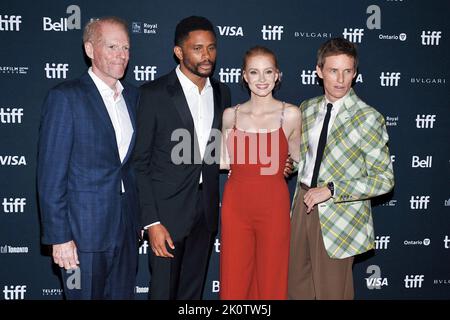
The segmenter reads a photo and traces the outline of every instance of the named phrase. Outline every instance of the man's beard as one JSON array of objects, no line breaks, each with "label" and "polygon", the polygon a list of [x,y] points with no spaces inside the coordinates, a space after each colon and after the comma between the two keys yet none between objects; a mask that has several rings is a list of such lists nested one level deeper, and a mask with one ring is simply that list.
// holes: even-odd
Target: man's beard
[{"label": "man's beard", "polygon": [[192,65],[193,64],[185,64],[185,67],[191,72],[196,75],[200,77],[206,78],[210,76],[213,72],[215,65],[216,64],[209,60],[207,62],[210,63],[211,67],[210,72],[206,73],[201,73],[199,70],[201,65],[205,63],[205,62],[197,63],[194,68]]}]

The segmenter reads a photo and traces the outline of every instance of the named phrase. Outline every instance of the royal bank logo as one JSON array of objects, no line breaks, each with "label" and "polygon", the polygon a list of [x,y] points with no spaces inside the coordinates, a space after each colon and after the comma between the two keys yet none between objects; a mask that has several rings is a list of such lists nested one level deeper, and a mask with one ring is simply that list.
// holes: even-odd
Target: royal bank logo
[{"label": "royal bank logo", "polygon": [[423,129],[432,129],[436,120],[436,115],[427,114],[426,116],[425,114],[419,115],[419,113],[416,117],[415,122],[416,120],[416,128]]},{"label": "royal bank logo", "polygon": [[28,69],[30,68],[23,66],[0,66],[0,73],[5,74],[13,74],[24,75],[28,73]]},{"label": "royal bank logo", "polygon": [[23,108],[19,108],[1,107],[0,110],[0,123],[5,124],[7,124],[22,123],[22,119],[24,114],[24,110]]},{"label": "royal bank logo", "polygon": [[375,241],[375,249],[380,250],[384,250],[388,249],[388,245],[390,242],[390,236],[376,236]]},{"label": "royal bank logo", "polygon": [[424,281],[424,275],[420,274],[421,275],[406,275],[404,281],[405,285],[404,283],[405,288],[410,289],[421,288]]},{"label": "royal bank logo", "polygon": [[422,195],[420,196],[416,196],[412,195],[410,201],[410,209],[415,210],[427,210],[430,202],[430,196],[426,196]]},{"label": "royal bank logo", "polygon": [[157,67],[155,66],[135,66],[133,71],[135,76],[135,80],[138,81],[152,81],[154,80],[157,73]]},{"label": "royal bank logo", "polygon": [[146,239],[139,248],[139,254],[142,255],[147,255],[149,244],[148,246],[148,242]]},{"label": "royal bank logo", "polygon": [[69,70],[69,64],[65,63],[46,63],[44,68],[45,72],[45,77],[48,79],[65,79],[67,78],[67,74]]},{"label": "royal bank logo", "polygon": [[399,120],[399,116],[398,115],[396,116],[386,116],[386,126],[391,127],[396,127],[398,124]]},{"label": "royal bank logo", "polygon": [[344,28],[344,30],[342,34],[344,38],[351,42],[356,43],[360,43],[362,42],[362,38],[364,35],[364,29],[356,28]]},{"label": "royal bank logo", "polygon": [[328,32],[312,31],[314,32],[306,31],[295,31],[294,33],[294,37],[297,38],[316,39],[316,38],[321,39],[325,39],[332,38],[332,33]]},{"label": "royal bank logo", "polygon": [[408,246],[429,246],[431,244],[431,240],[429,238],[425,238],[422,240],[404,240],[403,245]]},{"label": "royal bank logo", "polygon": [[3,166],[18,166],[22,165],[25,166],[27,165],[26,161],[25,156],[21,156],[15,155],[14,156],[8,155],[0,155],[0,165]]},{"label": "royal bank logo", "polygon": [[263,25],[262,30],[261,28],[262,35],[262,39],[265,40],[280,40],[283,38],[282,37],[284,26],[274,25],[275,26],[269,25]]},{"label": "royal bank logo", "polygon": [[300,75],[301,79],[301,83],[304,85],[319,85],[318,78],[316,71],[317,70],[302,70],[301,74]]},{"label": "royal bank logo", "polygon": [[3,213],[24,213],[24,211],[26,204],[26,198],[3,198],[2,203]]},{"label": "royal bank logo", "polygon": [[1,245],[0,248],[0,253],[5,254],[25,254],[29,253],[29,247],[25,246],[21,247],[6,245]]},{"label": "royal bank logo", "polygon": [[243,28],[240,26],[217,26],[219,33],[220,36],[240,37],[243,37],[244,35]]},{"label": "royal bank logo", "polygon": [[421,159],[419,156],[413,155],[412,158],[412,162],[411,167],[414,168],[431,168],[432,166],[432,156],[424,156],[426,157]]},{"label": "royal bank logo", "polygon": [[47,17],[43,17],[43,31],[49,31],[64,32],[72,30],[81,30],[81,11],[79,5],[69,5],[66,10],[66,12],[69,16],[65,17],[55,18]]},{"label": "royal bank logo", "polygon": [[379,34],[378,38],[380,39],[378,40],[396,40],[401,41],[403,42],[407,40],[407,34],[405,33],[402,33],[398,34],[390,34],[392,35],[384,34]]},{"label": "royal bank logo", "polygon": [[20,31],[20,25],[22,22],[22,16],[10,15],[0,15],[0,31]]},{"label": "royal bank logo", "polygon": [[219,73],[219,81],[223,83],[239,83],[239,82],[241,78],[241,69],[239,68],[220,68]]},{"label": "royal bank logo", "polygon": [[388,279],[384,277],[381,276],[381,268],[377,265],[369,265],[366,270],[366,273],[371,275],[369,277],[365,278],[366,282],[366,285],[369,290],[378,289],[380,289],[384,286],[388,286]]},{"label": "royal bank logo", "polygon": [[22,300],[25,298],[25,294],[27,291],[27,286],[25,285],[5,285],[3,291],[5,300]]},{"label": "royal bank logo", "polygon": [[157,34],[158,26],[158,24],[157,23],[137,22],[132,22],[132,33],[142,34],[140,33],[146,34],[153,35]]},{"label": "royal bank logo", "polygon": [[438,46],[441,38],[442,36],[442,31],[427,31],[423,30],[421,36],[421,44],[425,46]]},{"label": "royal bank logo", "polygon": [[397,86],[399,85],[399,81],[401,77],[401,73],[399,72],[381,72],[380,79],[380,85],[384,87],[388,87]]}]

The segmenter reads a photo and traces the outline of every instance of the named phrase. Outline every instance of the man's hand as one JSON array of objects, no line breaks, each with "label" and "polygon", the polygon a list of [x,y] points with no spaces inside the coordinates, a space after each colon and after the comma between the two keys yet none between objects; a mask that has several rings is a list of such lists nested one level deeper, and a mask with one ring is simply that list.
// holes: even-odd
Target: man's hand
[{"label": "man's hand", "polygon": [[287,157],[286,162],[284,170],[284,177],[287,178],[292,174],[294,169],[293,160],[289,155],[288,158]]},{"label": "man's hand", "polygon": [[326,201],[331,198],[331,191],[325,186],[326,187],[322,187],[312,188],[307,191],[304,197],[304,203],[306,204],[307,208],[307,213],[309,214],[312,210],[314,206],[315,205],[323,202]]},{"label": "man's hand", "polygon": [[148,228],[149,240],[151,248],[155,255],[159,257],[168,257],[172,258],[174,257],[171,253],[167,251],[166,245],[166,241],[171,249],[176,249],[171,238],[170,234],[166,228],[161,224],[156,224]]},{"label": "man's hand", "polygon": [[77,252],[76,244],[72,240],[65,243],[52,245],[52,253],[54,262],[60,266],[61,268],[65,268],[67,270],[71,269],[75,269],[78,267],[79,263]]}]

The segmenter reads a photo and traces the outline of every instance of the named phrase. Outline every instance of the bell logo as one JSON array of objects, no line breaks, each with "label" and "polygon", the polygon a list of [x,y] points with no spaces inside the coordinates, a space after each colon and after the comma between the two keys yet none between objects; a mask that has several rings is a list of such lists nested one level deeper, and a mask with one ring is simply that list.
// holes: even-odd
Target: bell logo
[{"label": "bell logo", "polygon": [[67,73],[69,70],[68,66],[70,65],[66,63],[57,63],[59,64],[53,63],[52,62],[50,67],[50,63],[46,63],[45,68],[45,72],[46,78],[51,79],[56,79],[54,78],[60,79],[64,79],[67,77]]},{"label": "bell logo", "polygon": [[8,287],[6,284],[3,291],[5,300],[23,300],[25,295],[27,286],[25,285],[18,285],[14,286],[12,285]]},{"label": "bell logo", "polygon": [[213,293],[221,291],[220,290],[220,282],[216,280],[212,281],[212,291]]},{"label": "bell logo", "polygon": [[135,80],[138,81],[153,81],[157,72],[157,67],[155,66],[135,66],[135,67],[133,71],[135,75]]},{"label": "bell logo", "polygon": [[421,44],[429,46],[430,45],[439,45],[439,41],[441,37],[442,32],[440,31],[422,31],[421,38]]},{"label": "bell logo", "polygon": [[388,245],[388,244],[390,241],[390,236],[376,236],[375,241],[375,249],[379,250],[386,249],[387,249]]},{"label": "bell logo", "polygon": [[20,31],[20,27],[22,16],[10,15],[11,16],[5,15],[0,15],[0,31]]},{"label": "bell logo", "polygon": [[220,82],[225,83],[239,83],[240,78],[241,74],[241,69],[239,68],[220,68],[219,74],[219,78]]},{"label": "bell logo", "polygon": [[344,30],[342,34],[344,38],[351,42],[356,43],[361,43],[363,35],[364,35],[364,29],[350,28],[347,31],[347,28],[344,28]]},{"label": "bell logo", "polygon": [[432,156],[426,156],[425,159],[421,160],[420,160],[419,156],[412,156],[412,168],[416,168],[420,167],[421,168],[431,168],[432,166]]},{"label": "bell logo", "polygon": [[423,115],[425,114],[420,115],[418,114],[415,120],[416,120],[416,127],[421,129],[423,128],[427,129],[429,128],[433,128],[434,124],[434,123],[436,120],[436,115],[429,115],[431,114]]},{"label": "bell logo", "polygon": [[405,284],[405,288],[409,289],[414,288],[421,288],[424,280],[424,275],[411,275],[409,276],[407,275],[404,280]]},{"label": "bell logo", "polygon": [[410,203],[410,208],[413,210],[424,210],[428,209],[428,205],[430,201],[430,196],[411,196]]},{"label": "bell logo", "polygon": [[380,76],[380,82],[381,86],[398,86],[398,85],[400,78],[401,73],[399,72],[382,72]]},{"label": "bell logo", "polygon": [[304,85],[318,85],[319,83],[317,78],[317,74],[315,70],[302,70],[301,77],[301,83]]},{"label": "bell logo", "polygon": [[281,40],[282,35],[284,26],[279,26],[263,25],[263,27],[261,31],[263,40]]},{"label": "bell logo", "polygon": [[50,17],[43,17],[43,31],[55,31],[59,32],[73,30],[77,29],[80,30],[81,28],[81,11],[79,6],[75,5],[71,5],[66,8],[66,13],[71,15],[67,17],[61,18],[57,21],[53,22]]},{"label": "bell logo", "polygon": [[217,26],[220,35],[223,36],[244,36],[243,30],[242,27],[232,26]]}]

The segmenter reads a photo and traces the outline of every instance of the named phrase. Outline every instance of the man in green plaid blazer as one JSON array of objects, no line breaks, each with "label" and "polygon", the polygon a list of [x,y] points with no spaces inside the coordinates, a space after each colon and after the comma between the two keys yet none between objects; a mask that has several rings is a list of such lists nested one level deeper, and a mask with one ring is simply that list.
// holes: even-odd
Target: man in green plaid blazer
[{"label": "man in green plaid blazer", "polygon": [[370,198],[387,193],[394,187],[394,176],[387,143],[388,137],[383,116],[360,99],[351,88],[353,80],[356,74],[358,59],[355,45],[345,39],[337,38],[326,41],[319,49],[316,72],[323,81],[325,95],[308,100],[302,103],[300,107],[302,114],[302,134],[298,167],[298,180],[291,213],[291,234],[289,272],[289,299],[353,299],[354,295],[352,271],[353,257],[374,248],[374,233],[372,220]]}]

